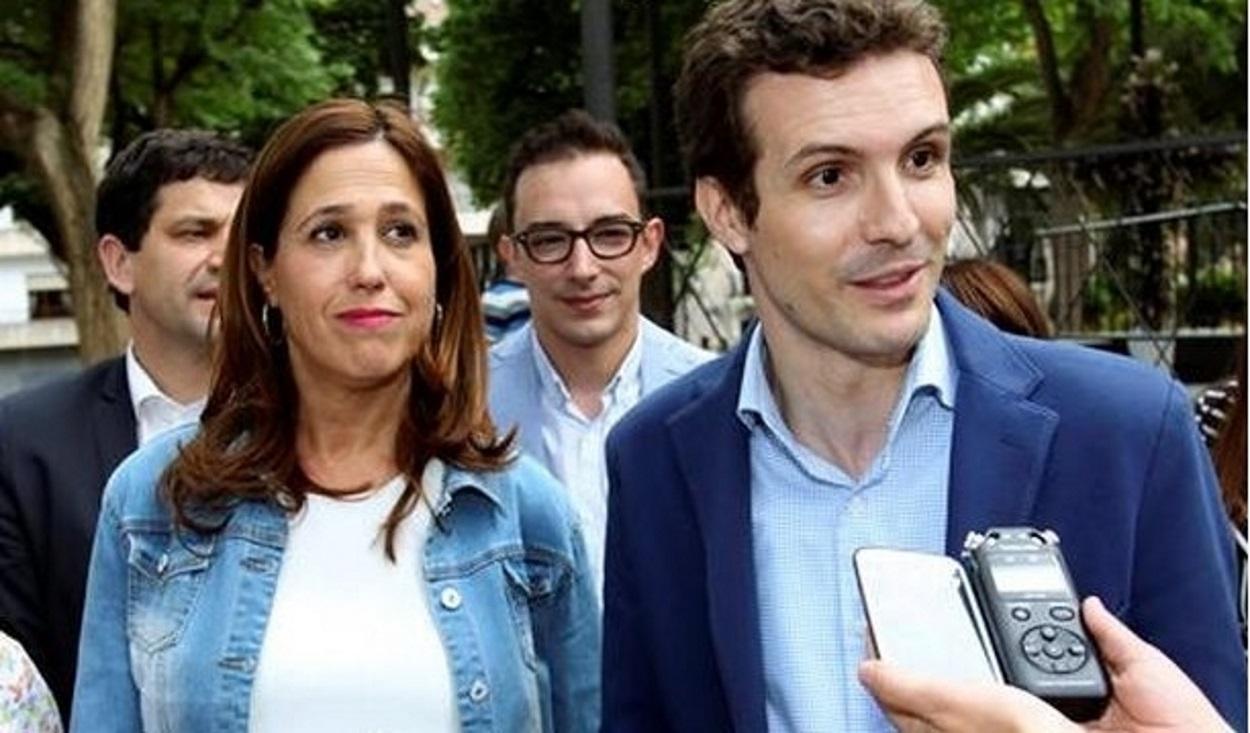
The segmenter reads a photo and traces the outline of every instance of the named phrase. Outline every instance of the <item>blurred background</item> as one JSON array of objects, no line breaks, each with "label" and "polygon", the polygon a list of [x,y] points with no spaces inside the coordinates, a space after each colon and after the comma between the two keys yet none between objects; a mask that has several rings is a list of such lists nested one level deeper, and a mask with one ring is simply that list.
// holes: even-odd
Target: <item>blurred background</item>
[{"label": "blurred background", "polygon": [[[94,256],[94,184],[111,153],[145,130],[168,125],[215,129],[258,147],[275,124],[308,103],[333,95],[397,98],[407,104],[443,151],[483,285],[495,275],[494,252],[484,235],[511,142],[528,127],[575,105],[618,123],[630,137],[650,179],[649,207],[669,222],[669,252],[645,282],[644,308],[651,317],[710,349],[728,348],[751,316],[751,297],[733,263],[710,241],[693,215],[674,131],[670,88],[678,72],[683,36],[708,3],[696,0],[0,0],[0,395],[118,352],[126,339]],[[987,256],[1018,271],[1044,306],[1060,337],[1146,359],[1197,389],[1230,373],[1246,320],[1246,3],[1242,0],[936,0],[952,29],[946,64],[955,128],[961,218],[951,241],[951,257]]]}]

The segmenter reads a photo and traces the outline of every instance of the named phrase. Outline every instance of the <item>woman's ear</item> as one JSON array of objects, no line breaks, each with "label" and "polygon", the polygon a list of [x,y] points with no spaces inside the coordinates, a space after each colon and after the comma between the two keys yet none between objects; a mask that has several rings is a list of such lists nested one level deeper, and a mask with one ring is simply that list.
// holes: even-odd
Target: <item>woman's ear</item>
[{"label": "woman's ear", "polygon": [[266,300],[270,305],[277,305],[274,292],[275,288],[273,280],[272,268],[264,256],[263,248],[257,244],[250,244],[248,254],[249,268],[258,281],[265,294]]}]

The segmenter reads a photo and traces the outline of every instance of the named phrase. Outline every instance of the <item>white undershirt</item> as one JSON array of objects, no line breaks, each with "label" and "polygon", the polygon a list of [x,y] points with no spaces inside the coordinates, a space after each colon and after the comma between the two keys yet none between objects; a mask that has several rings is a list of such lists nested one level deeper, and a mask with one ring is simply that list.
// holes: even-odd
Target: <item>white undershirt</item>
[{"label": "white undershirt", "polygon": [[604,577],[603,566],[606,538],[608,481],[606,471],[605,444],[608,433],[641,398],[641,330],[616,373],[609,381],[600,396],[602,409],[594,418],[588,418],[574,401],[563,380],[539,343],[535,332],[531,333],[541,388],[541,439],[547,459],[546,464],[566,488],[583,530],[594,587],[601,597]]},{"label": "white undershirt", "polygon": [[[382,524],[405,487],[402,475],[364,496],[342,499],[309,494],[304,510],[293,516],[252,690],[249,729],[252,733],[342,731],[456,731],[458,720],[448,658],[426,602],[421,557],[430,526],[430,514],[424,502],[398,527],[395,563],[385,558]],[[432,460],[421,481],[426,490],[441,490],[443,466]]]}]

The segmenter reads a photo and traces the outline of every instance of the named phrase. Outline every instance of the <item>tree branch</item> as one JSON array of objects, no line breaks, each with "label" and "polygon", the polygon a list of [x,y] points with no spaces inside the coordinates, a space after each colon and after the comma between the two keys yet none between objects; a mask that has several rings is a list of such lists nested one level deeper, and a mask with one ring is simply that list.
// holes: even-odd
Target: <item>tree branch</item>
[{"label": "tree branch", "polygon": [[1056,140],[1063,140],[1070,128],[1072,112],[1071,102],[1064,88],[1055,47],[1052,29],[1039,0],[1021,0],[1022,7],[1031,27],[1041,69],[1043,84],[1051,104],[1052,129]]},{"label": "tree branch", "polygon": [[74,129],[75,141],[89,158],[98,142],[108,97],[108,85],[114,50],[117,8],[117,0],[78,0],[74,4],[74,45],[72,59],[71,80],[67,110]]}]

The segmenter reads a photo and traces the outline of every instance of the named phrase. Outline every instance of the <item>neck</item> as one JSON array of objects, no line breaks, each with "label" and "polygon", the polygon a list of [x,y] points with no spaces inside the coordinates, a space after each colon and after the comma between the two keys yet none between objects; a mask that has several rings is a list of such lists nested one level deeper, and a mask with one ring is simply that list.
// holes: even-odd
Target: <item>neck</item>
[{"label": "neck", "polygon": [[353,490],[365,485],[378,485],[396,474],[399,470],[395,453],[396,437],[408,401],[410,378],[406,370],[390,384],[361,389],[323,383],[305,385],[297,383],[300,396],[298,424],[296,430],[296,447],[301,466],[311,480],[327,489]]},{"label": "neck", "polygon": [[637,338],[640,318],[634,317],[628,326],[601,343],[585,346],[570,343],[560,339],[535,322],[535,328],[539,343],[577,405],[589,417],[595,417],[602,409],[602,392],[617,373]]},{"label": "neck", "polygon": [[861,477],[872,464],[886,440],[889,419],[905,377],[910,352],[888,363],[866,363],[820,344],[788,328],[770,329],[760,314],[768,349],[766,368],[769,384],[783,418],[798,441],[855,478]]},{"label": "neck", "polygon": [[206,344],[190,347],[152,338],[138,329],[133,330],[133,346],[136,359],[163,394],[181,404],[189,404],[207,395],[211,370],[211,358],[210,347]]}]

